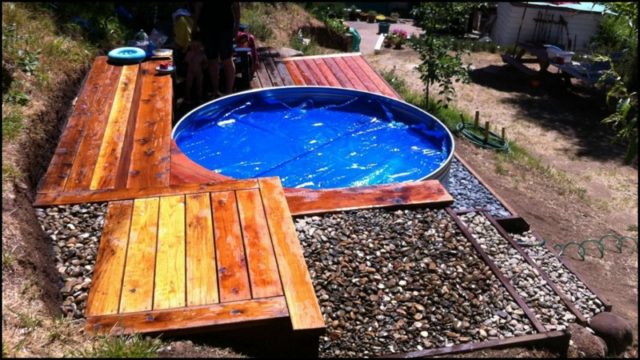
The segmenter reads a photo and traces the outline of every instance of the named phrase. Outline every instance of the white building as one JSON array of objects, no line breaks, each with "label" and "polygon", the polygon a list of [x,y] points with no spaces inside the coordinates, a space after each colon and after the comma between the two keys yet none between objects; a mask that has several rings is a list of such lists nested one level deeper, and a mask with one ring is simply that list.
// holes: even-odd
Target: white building
[{"label": "white building", "polygon": [[[497,45],[511,45],[517,42],[529,42],[550,44],[560,46],[566,50],[577,51],[584,50],[592,37],[596,32],[604,11],[604,6],[586,2],[572,3],[558,2],[554,3],[538,2],[499,2],[497,8],[496,19],[491,31],[491,37]],[[521,25],[520,34],[518,39],[518,32]]]}]

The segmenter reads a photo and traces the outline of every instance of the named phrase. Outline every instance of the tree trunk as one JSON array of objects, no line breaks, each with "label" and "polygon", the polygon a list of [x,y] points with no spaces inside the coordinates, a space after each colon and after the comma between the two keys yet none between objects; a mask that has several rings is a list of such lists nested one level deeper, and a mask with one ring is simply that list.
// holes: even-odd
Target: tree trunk
[{"label": "tree trunk", "polygon": [[637,154],[638,148],[638,140],[636,137],[632,137],[628,146],[626,156],[625,155],[624,163],[627,165],[631,164],[631,163]]},{"label": "tree trunk", "polygon": [[428,81],[426,82],[425,83],[425,108],[428,109],[429,109],[429,90],[430,82]]}]

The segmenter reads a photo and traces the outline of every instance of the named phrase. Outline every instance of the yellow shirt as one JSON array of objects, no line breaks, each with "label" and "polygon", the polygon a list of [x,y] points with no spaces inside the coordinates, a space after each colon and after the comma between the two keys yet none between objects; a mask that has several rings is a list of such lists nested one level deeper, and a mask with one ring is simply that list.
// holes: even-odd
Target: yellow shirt
[{"label": "yellow shirt", "polygon": [[191,35],[193,27],[193,20],[191,17],[183,16],[179,16],[174,25],[175,41],[176,44],[180,49],[183,53],[186,53],[190,44],[191,39]]}]

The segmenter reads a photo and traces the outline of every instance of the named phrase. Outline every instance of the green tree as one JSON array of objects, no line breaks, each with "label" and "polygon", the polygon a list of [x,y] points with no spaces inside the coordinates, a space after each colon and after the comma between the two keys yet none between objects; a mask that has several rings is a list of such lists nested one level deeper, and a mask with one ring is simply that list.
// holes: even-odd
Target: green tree
[{"label": "green tree", "polygon": [[606,9],[614,13],[613,16],[606,14],[592,43],[596,50],[608,53],[618,52],[623,55],[612,64],[612,69],[604,74],[600,80],[600,84],[605,83],[607,79],[614,78],[614,83],[607,93],[606,101],[608,106],[613,109],[612,114],[603,119],[603,123],[611,125],[616,132],[616,140],[627,142],[627,150],[624,161],[628,165],[637,156],[638,146],[638,132],[637,72],[638,2],[617,3],[602,3]]},{"label": "green tree", "polygon": [[453,51],[453,40],[439,35],[449,33],[463,31],[466,17],[476,8],[483,3],[423,3],[413,8],[412,13],[417,23],[425,32],[412,41],[413,47],[419,54],[422,61],[418,68],[421,75],[421,79],[425,85],[425,94],[428,105],[430,96],[429,88],[431,84],[438,84],[440,88],[439,94],[444,96],[445,102],[449,102],[456,93],[452,83],[461,81],[465,82],[469,80],[467,67],[462,63],[462,53],[458,51]]}]

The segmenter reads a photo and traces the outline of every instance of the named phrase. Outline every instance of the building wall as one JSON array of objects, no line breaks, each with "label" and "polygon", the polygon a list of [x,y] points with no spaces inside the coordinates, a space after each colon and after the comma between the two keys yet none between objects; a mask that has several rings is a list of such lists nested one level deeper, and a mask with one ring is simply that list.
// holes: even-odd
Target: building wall
[{"label": "building wall", "polygon": [[[587,46],[591,38],[596,32],[602,15],[598,13],[573,11],[569,9],[556,9],[528,6],[526,12],[522,25],[519,41],[525,41],[532,40],[534,36],[535,24],[533,19],[538,16],[538,12],[550,14],[554,14],[554,18],[558,19],[560,14],[567,22],[568,31],[572,42],[577,34],[575,50],[584,50]],[[519,27],[521,22],[524,6],[515,6],[508,2],[499,2],[497,9],[497,18],[492,30],[492,39],[499,45],[510,45],[516,42]],[[564,36],[565,44],[567,35],[565,31]]]}]

